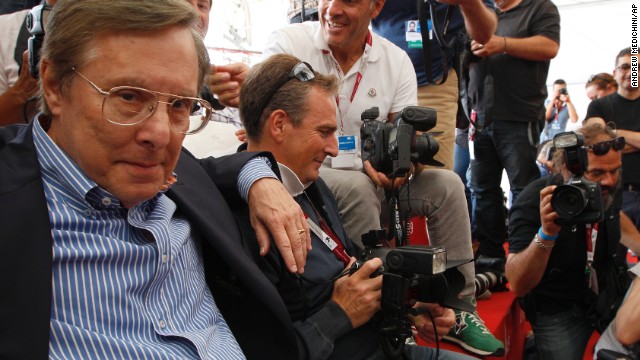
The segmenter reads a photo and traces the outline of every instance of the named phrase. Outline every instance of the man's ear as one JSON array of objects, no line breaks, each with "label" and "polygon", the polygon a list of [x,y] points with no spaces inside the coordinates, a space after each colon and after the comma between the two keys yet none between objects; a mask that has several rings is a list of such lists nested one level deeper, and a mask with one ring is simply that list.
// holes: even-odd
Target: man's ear
[{"label": "man's ear", "polygon": [[287,113],[283,110],[278,109],[272,112],[267,121],[266,128],[271,140],[278,143],[282,143],[288,130],[291,125],[290,120]]},{"label": "man's ear", "polygon": [[[372,11],[371,18],[374,19],[377,17],[382,10],[385,4],[385,1],[387,0],[373,0],[372,7]],[[393,1],[395,0],[391,0]]]},{"label": "man's ear", "polygon": [[40,78],[42,85],[42,92],[46,103],[53,116],[54,115],[60,115],[60,111],[62,104],[62,100],[61,87],[55,78],[55,72],[53,68],[46,59],[42,59],[40,65]]}]

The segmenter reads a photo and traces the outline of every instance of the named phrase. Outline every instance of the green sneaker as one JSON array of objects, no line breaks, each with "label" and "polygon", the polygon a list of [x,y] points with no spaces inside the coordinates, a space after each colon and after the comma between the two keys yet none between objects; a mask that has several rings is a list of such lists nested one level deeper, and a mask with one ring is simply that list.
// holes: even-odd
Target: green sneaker
[{"label": "green sneaker", "polygon": [[492,355],[497,356],[503,356],[505,351],[503,343],[494,336],[485,325],[476,312],[472,313],[463,311],[456,310],[456,323],[449,333],[442,338],[446,341],[456,343],[464,349],[474,354],[482,356]]}]

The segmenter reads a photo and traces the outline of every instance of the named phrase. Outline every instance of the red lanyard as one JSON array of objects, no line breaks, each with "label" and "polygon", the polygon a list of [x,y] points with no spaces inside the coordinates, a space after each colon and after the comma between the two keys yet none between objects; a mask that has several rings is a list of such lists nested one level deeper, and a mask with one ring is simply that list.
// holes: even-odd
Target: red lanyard
[{"label": "red lanyard", "polygon": [[[372,37],[370,32],[368,32],[365,44],[365,49],[362,57],[360,66],[352,92],[350,99],[350,102],[352,102],[354,98],[357,91],[365,70],[368,59],[369,54],[372,44]],[[341,70],[337,63],[335,63],[336,69],[339,74]],[[339,100],[336,95],[336,100],[339,106]]]},{"label": "red lanyard", "polygon": [[320,226],[319,226],[312,221],[306,213],[305,217],[309,225],[311,231],[332,251],[335,256],[345,264],[345,266],[349,264],[351,260],[350,256],[346,252],[344,247],[342,243],[335,234],[329,227],[318,212],[316,210],[315,212],[319,222]]}]

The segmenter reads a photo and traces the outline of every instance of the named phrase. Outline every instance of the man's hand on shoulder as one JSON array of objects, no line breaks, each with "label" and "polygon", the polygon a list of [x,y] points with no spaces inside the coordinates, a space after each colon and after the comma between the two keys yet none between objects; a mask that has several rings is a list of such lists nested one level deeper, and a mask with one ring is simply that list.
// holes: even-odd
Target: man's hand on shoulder
[{"label": "man's hand on shoulder", "polygon": [[311,240],[308,226],[303,212],[299,205],[287,191],[279,180],[272,178],[263,178],[253,183],[249,192],[248,202],[250,209],[251,223],[256,233],[257,240],[260,245],[260,253],[264,256],[268,252],[270,244],[270,234],[272,235],[276,245],[288,269],[292,272],[303,273],[306,260],[307,253],[311,248]]}]

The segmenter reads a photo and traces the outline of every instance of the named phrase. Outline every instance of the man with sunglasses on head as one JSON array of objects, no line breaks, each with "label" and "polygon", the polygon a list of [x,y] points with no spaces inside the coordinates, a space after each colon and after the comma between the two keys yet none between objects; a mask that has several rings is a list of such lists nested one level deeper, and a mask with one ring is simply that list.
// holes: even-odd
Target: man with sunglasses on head
[{"label": "man with sunglasses on head", "polygon": [[623,151],[622,162],[623,166],[622,181],[623,191],[622,210],[632,221],[639,230],[640,228],[640,120],[640,87],[632,86],[631,79],[631,48],[625,48],[620,51],[616,57],[616,62],[613,74],[618,84],[617,92],[604,97],[593,100],[588,107],[585,123],[600,122],[615,124],[617,135],[625,138],[627,145]]},{"label": "man with sunglasses on head", "polygon": [[[342,84],[337,99],[336,119],[338,127],[335,135],[344,146],[337,157],[326,160],[320,170],[321,176],[336,198],[342,221],[348,235],[354,242],[362,245],[361,235],[381,228],[381,216],[388,220],[388,213],[381,214],[388,201],[384,191],[399,190],[399,208],[402,219],[411,208],[410,216],[426,216],[430,244],[446,247],[450,259],[473,259],[470,223],[463,183],[453,171],[441,169],[423,169],[423,164],[416,164],[412,176],[391,180],[384,173],[376,171],[368,161],[362,162],[360,147],[360,130],[363,123],[361,116],[364,111],[375,106],[379,108],[379,118],[375,121],[392,121],[397,114],[408,106],[417,104],[417,83],[415,71],[408,55],[400,48],[369,30],[369,24],[382,10],[386,0],[320,0],[318,5],[319,21],[293,24],[272,33],[263,52],[264,56],[280,53],[290,54],[312,65],[317,72],[337,76]],[[223,103],[238,106],[240,91],[247,67],[239,64],[225,66],[217,66],[213,75],[209,76],[212,89]],[[460,330],[475,334],[476,344],[467,343],[476,354],[499,355],[504,352],[504,345],[492,335],[475,311],[460,316]],[[461,295],[463,300],[475,307],[475,272],[473,263],[460,266],[466,282]]]},{"label": "man with sunglasses on head", "polygon": [[[584,147],[570,150],[569,154],[586,151],[587,164],[576,163],[573,156],[567,155],[567,149],[558,148],[553,156],[556,174],[533,182],[524,189],[510,210],[509,225],[509,252],[506,262],[506,273],[511,289],[516,295],[532,326],[538,359],[581,360],[586,346],[595,327],[589,307],[598,294],[605,294],[614,300],[621,300],[625,290],[616,288],[614,269],[626,268],[626,259],[620,259],[615,255],[619,242],[630,243],[631,239],[621,235],[620,202],[619,192],[621,187],[620,175],[624,138],[616,137],[610,129],[592,124],[578,130],[584,138]],[[585,179],[599,184],[602,196],[603,220],[593,223],[560,221],[554,205],[560,203],[552,200],[554,192],[558,186],[566,183],[575,176],[568,168],[577,169],[581,165],[587,166],[583,175]],[[602,315],[596,328],[601,332],[615,314]],[[561,133],[562,139],[575,138],[575,133]]]},{"label": "man with sunglasses on head", "polygon": [[[309,64],[291,55],[277,54],[254,66],[248,74],[241,90],[240,114],[248,136],[247,149],[254,152],[269,151],[277,160],[282,182],[303,209],[311,230],[313,250],[309,251],[304,275],[290,276],[278,253],[272,249],[267,257],[259,258],[254,233],[251,229],[248,209],[239,197],[231,205],[243,234],[245,245],[255,256],[261,269],[277,288],[288,309],[297,337],[301,359],[386,359],[382,345],[381,330],[372,317],[380,310],[382,277],[376,274],[382,264],[382,260],[376,258],[363,263],[357,271],[344,275],[353,266],[360,249],[345,233],[333,195],[319,175],[321,164],[327,156],[335,157],[338,153],[338,143],[336,138],[335,97],[339,90],[339,83],[336,77],[315,72]],[[455,322],[453,310],[443,308],[436,304],[420,304],[432,313],[440,335],[444,335]],[[406,344],[403,350],[407,359],[435,359],[435,349]],[[424,313],[413,318],[418,334],[428,340],[435,340],[432,322]],[[464,355],[442,350],[439,359],[469,359]]]},{"label": "man with sunglasses on head", "polygon": [[40,63],[41,113],[29,124],[0,127],[0,251],[4,259],[0,271],[0,358],[41,359],[49,358],[134,359],[263,359],[265,354],[278,359],[297,359],[296,345],[281,346],[282,338],[293,338],[286,309],[276,290],[241,246],[239,231],[223,195],[236,194],[249,203],[260,254],[266,254],[270,244],[269,231],[282,254],[285,271],[302,272],[310,238],[303,212],[276,177],[275,161],[266,153],[243,153],[224,159],[197,159],[181,147],[183,140],[205,127],[211,116],[211,105],[196,96],[210,65],[205,45],[194,27],[199,15],[183,0],[143,1],[117,0],[59,0],[50,15]]}]

